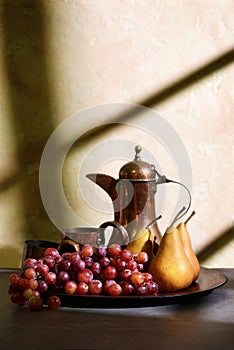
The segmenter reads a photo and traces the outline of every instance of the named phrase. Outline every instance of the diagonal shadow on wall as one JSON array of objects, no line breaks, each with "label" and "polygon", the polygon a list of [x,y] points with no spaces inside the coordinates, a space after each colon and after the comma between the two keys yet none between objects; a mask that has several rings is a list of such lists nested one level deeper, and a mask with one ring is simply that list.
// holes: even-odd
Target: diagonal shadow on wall
[{"label": "diagonal shadow on wall", "polygon": [[210,243],[202,249],[196,253],[198,259],[201,264],[214,255],[220,250],[231,243],[234,239],[234,225],[223,232],[220,233],[218,238],[217,238]]},{"label": "diagonal shadow on wall", "polygon": [[[7,0],[1,2],[0,13],[2,43],[5,47],[1,54],[5,73],[1,78],[4,82],[4,92],[7,103],[7,117],[11,126],[15,145],[14,155],[17,165],[9,176],[0,182],[0,192],[13,188],[16,184],[20,190],[20,202],[15,206],[22,216],[22,224],[18,232],[15,232],[16,241],[27,239],[47,238],[43,232],[48,231],[54,232],[55,228],[49,220],[41,202],[39,188],[39,167],[42,151],[47,140],[54,129],[52,118],[52,100],[50,88],[47,48],[49,37],[47,30],[47,20],[46,3],[41,1],[19,0],[21,1]],[[7,240],[6,236],[6,245],[9,245]],[[36,199],[31,202],[31,198]]]},{"label": "diagonal shadow on wall", "polygon": [[[139,102],[138,104],[149,108],[154,107],[159,104],[171,98],[180,93],[191,86],[199,82],[214,73],[226,67],[234,62],[234,47],[225,53],[221,55],[215,59],[213,59],[202,66],[198,68],[177,80],[155,92],[155,93]],[[132,117],[136,117],[139,112],[138,106],[134,107],[134,104],[130,109],[122,115],[115,116],[112,121],[113,125],[109,124],[104,125],[91,130],[79,138],[79,142],[86,143],[91,138],[109,130],[116,127],[114,124],[116,120],[119,123],[129,121]]]}]

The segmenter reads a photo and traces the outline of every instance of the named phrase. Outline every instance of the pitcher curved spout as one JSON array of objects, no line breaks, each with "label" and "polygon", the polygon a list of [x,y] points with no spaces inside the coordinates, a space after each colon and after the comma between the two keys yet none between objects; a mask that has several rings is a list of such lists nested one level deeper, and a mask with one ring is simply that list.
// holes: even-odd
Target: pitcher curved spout
[{"label": "pitcher curved spout", "polygon": [[115,220],[119,222],[119,208],[120,206],[118,194],[116,187],[118,182],[119,181],[114,178],[108,175],[100,173],[90,173],[92,174],[87,174],[86,177],[95,183],[99,186],[104,190],[105,190],[110,197],[112,201],[115,215]]}]

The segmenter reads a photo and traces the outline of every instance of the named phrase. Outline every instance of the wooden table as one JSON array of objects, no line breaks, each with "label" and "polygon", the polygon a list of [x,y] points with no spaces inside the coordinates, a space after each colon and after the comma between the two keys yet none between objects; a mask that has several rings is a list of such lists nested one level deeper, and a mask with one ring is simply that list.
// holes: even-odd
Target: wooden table
[{"label": "wooden table", "polygon": [[98,349],[102,350],[109,349],[132,349],[137,350],[146,349],[170,349],[177,350],[182,349],[197,350],[201,349],[222,350],[234,349],[234,269],[216,269],[228,276],[228,282],[208,295],[185,304],[180,304],[150,307],[116,309],[62,308],[52,312],[46,308],[41,312],[31,312],[28,307],[19,307],[11,303],[7,291],[9,282],[8,277],[12,270],[0,270],[0,349]]}]

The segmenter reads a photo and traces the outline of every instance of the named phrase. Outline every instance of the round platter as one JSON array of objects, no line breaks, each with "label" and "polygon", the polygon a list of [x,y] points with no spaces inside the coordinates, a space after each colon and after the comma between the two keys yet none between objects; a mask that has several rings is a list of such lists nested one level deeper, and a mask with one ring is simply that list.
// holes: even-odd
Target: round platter
[{"label": "round platter", "polygon": [[[61,299],[61,306],[65,307],[82,308],[127,308],[144,307],[165,305],[188,302],[192,302],[194,300],[205,296],[209,294],[215,289],[220,287],[227,282],[227,277],[223,274],[216,270],[202,267],[200,273],[198,280],[189,287],[183,290],[167,293],[160,293],[156,296],[118,296],[118,297],[102,295],[90,295],[82,296],[75,294],[71,295],[63,293],[56,293]],[[45,302],[51,294],[45,293],[43,297]]]}]

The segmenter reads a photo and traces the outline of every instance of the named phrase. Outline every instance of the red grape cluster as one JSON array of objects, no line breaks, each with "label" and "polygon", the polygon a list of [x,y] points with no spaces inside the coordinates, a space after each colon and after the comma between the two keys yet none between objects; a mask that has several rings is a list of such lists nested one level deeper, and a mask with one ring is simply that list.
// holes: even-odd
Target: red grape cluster
[{"label": "red grape cluster", "polygon": [[102,246],[95,248],[89,245],[84,245],[80,252],[71,253],[67,252],[61,255],[57,249],[53,248],[48,248],[45,252],[43,257],[37,260],[33,258],[29,258],[24,261],[24,268],[20,274],[12,274],[8,277],[10,281],[9,290],[11,301],[20,305],[28,304],[31,310],[40,310],[43,306],[43,300],[42,296],[49,292],[51,296],[47,300],[47,304],[50,309],[56,309],[60,306],[61,301],[57,294],[62,293],[81,295],[93,295],[130,296],[135,295],[139,296],[156,295],[158,291],[158,285],[153,279],[152,275],[147,272],[145,268],[149,255],[145,252],[140,252],[133,256],[130,250],[121,248],[119,244],[113,244],[108,248]]}]

